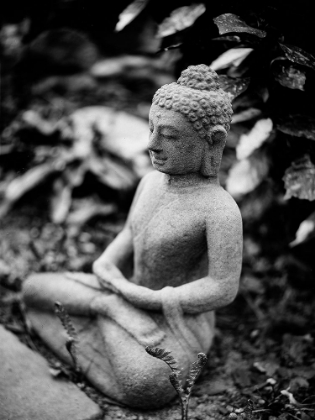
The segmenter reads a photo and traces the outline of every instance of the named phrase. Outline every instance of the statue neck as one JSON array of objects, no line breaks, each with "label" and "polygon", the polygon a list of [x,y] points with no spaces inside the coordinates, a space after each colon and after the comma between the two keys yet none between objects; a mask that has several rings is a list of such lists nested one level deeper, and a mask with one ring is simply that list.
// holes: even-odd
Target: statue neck
[{"label": "statue neck", "polygon": [[199,173],[188,173],[190,174],[172,175],[168,174],[164,174],[164,182],[169,186],[177,188],[186,187],[190,187],[206,185],[213,184],[219,185],[219,181],[218,176],[205,177]]}]

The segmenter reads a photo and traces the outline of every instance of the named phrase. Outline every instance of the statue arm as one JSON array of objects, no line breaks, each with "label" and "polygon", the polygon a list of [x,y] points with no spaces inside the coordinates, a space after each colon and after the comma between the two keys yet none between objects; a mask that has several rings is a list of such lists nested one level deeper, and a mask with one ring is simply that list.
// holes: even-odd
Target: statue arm
[{"label": "statue arm", "polygon": [[[216,211],[212,211],[206,221],[206,230],[208,251],[209,269],[207,276],[189,283],[174,288],[173,291],[184,313],[193,314],[214,310],[227,305],[233,301],[236,295],[238,290],[242,261],[242,223],[239,211],[234,202],[231,209],[219,209]],[[153,290],[125,281],[126,282],[117,281],[118,292],[122,295],[135,306],[147,310],[162,311],[162,290]]]},{"label": "statue arm", "polygon": [[238,291],[242,262],[242,221],[239,211],[234,202],[232,208],[218,209],[210,214],[206,221],[206,229],[209,267],[207,276],[203,278],[181,286],[177,287],[178,297],[179,301],[184,312],[192,314],[214,310],[227,305],[233,301]]}]

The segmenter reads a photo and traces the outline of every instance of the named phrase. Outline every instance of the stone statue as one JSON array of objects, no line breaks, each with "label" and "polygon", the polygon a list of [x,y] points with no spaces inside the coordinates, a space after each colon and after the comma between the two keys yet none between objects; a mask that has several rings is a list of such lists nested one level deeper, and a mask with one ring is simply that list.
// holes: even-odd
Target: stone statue
[{"label": "stone statue", "polygon": [[79,336],[78,360],[82,371],[93,385],[106,395],[126,405],[141,408],[157,408],[171,400],[176,393],[168,381],[169,370],[165,364],[149,356],[145,351],[145,345],[161,347],[171,351],[183,369],[183,377],[187,374],[191,362],[195,360],[198,352],[208,352],[214,335],[214,310],[232,302],[237,293],[241,268],[242,240],[242,224],[239,209],[229,194],[219,185],[218,173],[232,113],[229,96],[220,88],[217,74],[205,65],[189,66],[176,82],[161,87],[155,94],[150,112],[150,136],[148,148],[155,171],[145,176],[139,184],[125,227],[93,265],[94,274],[74,273],[41,273],[32,275],[24,284],[23,293],[28,319],[34,329],[61,359],[72,362],[65,347],[66,336],[59,320],[53,313],[56,300],[63,304],[70,316]]}]

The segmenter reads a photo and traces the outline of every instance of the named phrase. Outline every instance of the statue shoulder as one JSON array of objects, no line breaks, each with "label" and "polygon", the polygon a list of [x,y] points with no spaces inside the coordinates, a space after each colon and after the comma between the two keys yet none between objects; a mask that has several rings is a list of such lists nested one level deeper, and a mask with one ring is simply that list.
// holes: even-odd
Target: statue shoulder
[{"label": "statue shoulder", "polygon": [[242,224],[241,214],[239,208],[237,204],[233,198],[225,189],[220,186],[215,186],[215,188],[209,189],[206,197],[205,204],[207,207],[207,218],[212,219],[223,220],[232,219],[238,223]]}]

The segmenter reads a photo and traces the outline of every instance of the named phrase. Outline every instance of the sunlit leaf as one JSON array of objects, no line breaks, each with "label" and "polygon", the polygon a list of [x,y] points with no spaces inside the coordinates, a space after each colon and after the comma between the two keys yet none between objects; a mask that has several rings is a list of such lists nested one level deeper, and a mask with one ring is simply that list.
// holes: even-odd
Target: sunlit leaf
[{"label": "sunlit leaf", "polygon": [[288,199],[292,197],[296,197],[300,199],[306,199],[310,201],[315,200],[315,165],[311,161],[309,155],[306,155],[301,158],[293,162],[289,168],[285,171],[284,180],[286,191],[285,199]]},{"label": "sunlit leaf", "polygon": [[284,52],[287,58],[291,61],[295,63],[309,67],[313,69],[314,71],[315,67],[315,57],[309,53],[296,46],[290,45],[285,45],[281,43],[279,43],[279,44],[281,48]]},{"label": "sunlit leaf", "polygon": [[129,5],[127,7],[119,16],[119,20],[117,24],[116,23],[115,31],[120,31],[137,17],[147,4],[149,0],[135,0]]},{"label": "sunlit leaf", "polygon": [[24,174],[16,178],[10,182],[6,189],[3,202],[0,207],[0,217],[3,217],[16,201],[20,199],[22,196],[35,187],[45,181],[47,177],[58,171],[55,164],[48,162],[34,167],[29,170]]},{"label": "sunlit leaf", "polygon": [[217,26],[219,30],[219,34],[222,35],[233,32],[247,33],[263,38],[266,36],[266,32],[262,30],[249,26],[236,15],[231,13],[227,13],[219,16],[213,19],[214,22]]},{"label": "sunlit leaf", "polygon": [[289,66],[281,65],[276,67],[273,71],[274,76],[276,81],[277,81],[283,86],[292,89],[298,89],[304,91],[304,87],[306,80],[306,74],[302,71],[291,65]]},{"label": "sunlit leaf", "polygon": [[261,146],[269,137],[271,133],[273,126],[272,121],[269,117],[268,119],[262,119],[257,121],[254,126],[249,133],[241,135],[236,150],[237,159],[241,160],[246,158],[251,155],[253,151]]},{"label": "sunlit leaf", "polygon": [[229,193],[236,198],[240,198],[241,196],[246,194],[252,191],[261,183],[268,173],[269,169],[268,161],[265,155],[261,153],[256,152],[248,158],[236,162],[232,167],[229,172],[228,177],[226,183],[226,188]]},{"label": "sunlit leaf", "polygon": [[262,111],[260,109],[254,108],[253,107],[251,108],[246,109],[243,111],[233,115],[232,118],[232,124],[235,124],[240,122],[247,121],[256,117],[260,115]]},{"label": "sunlit leaf", "polygon": [[189,6],[184,6],[174,10],[160,25],[158,29],[157,36],[162,38],[173,34],[177,32],[185,29],[193,25],[197,18],[203,14],[206,10],[205,4],[200,3],[198,4],[193,4]]},{"label": "sunlit leaf", "polygon": [[280,120],[276,128],[280,131],[286,134],[297,137],[304,137],[311,140],[315,140],[315,118],[309,116],[296,114],[298,115],[289,115],[284,119]]},{"label": "sunlit leaf", "polygon": [[315,237],[315,212],[313,212],[308,218],[301,223],[296,233],[295,239],[290,244],[291,248],[302,243],[314,237]]},{"label": "sunlit leaf", "polygon": [[98,156],[93,156],[90,160],[90,164],[89,168],[92,173],[97,177],[100,182],[109,187],[115,189],[122,190],[130,188],[135,185],[136,177],[134,173],[128,166],[117,160],[114,160],[108,157],[103,157],[101,160]]},{"label": "sunlit leaf", "polygon": [[66,219],[71,205],[72,193],[72,188],[61,179],[56,179],[53,186],[53,194],[50,205],[51,205],[50,214],[51,219],[53,223],[58,223],[56,224],[63,223]]},{"label": "sunlit leaf", "polygon": [[107,216],[112,214],[117,211],[117,207],[112,203],[108,204],[102,204],[98,202],[93,198],[85,198],[87,199],[75,200],[74,203],[74,210],[70,212],[66,222],[71,226],[72,231],[75,230],[76,232],[86,223],[94,217],[99,216]]},{"label": "sunlit leaf", "polygon": [[254,50],[251,48],[233,48],[226,51],[210,64],[211,69],[215,70],[215,71],[226,68],[232,65],[237,66]]},{"label": "sunlit leaf", "polygon": [[223,90],[229,93],[233,96],[233,100],[235,98],[245,91],[248,87],[250,82],[250,78],[249,77],[245,78],[231,78],[225,75],[220,75],[219,77],[219,81],[221,86]]}]

